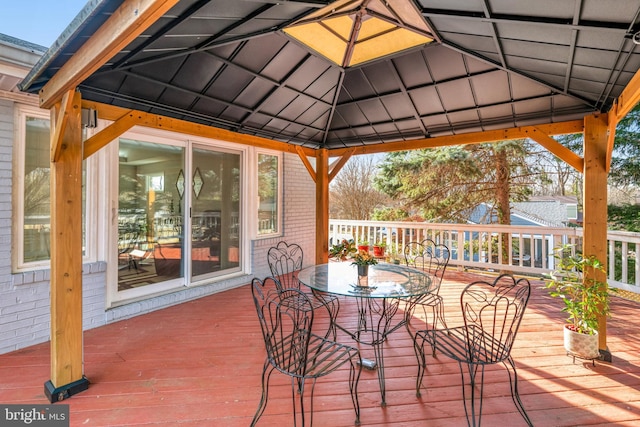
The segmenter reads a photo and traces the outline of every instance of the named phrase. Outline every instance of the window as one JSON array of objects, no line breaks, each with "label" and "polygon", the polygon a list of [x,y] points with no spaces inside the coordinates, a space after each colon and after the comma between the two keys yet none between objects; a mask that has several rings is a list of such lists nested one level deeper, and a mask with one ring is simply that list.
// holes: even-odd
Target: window
[{"label": "window", "polygon": [[[26,106],[19,106],[16,112],[16,136],[14,172],[14,210],[15,214],[13,238],[16,250],[12,251],[14,271],[18,271],[50,266],[50,251],[50,120],[48,111]],[[85,187],[86,173],[83,173],[83,214],[85,211]],[[85,256],[87,255],[85,235],[83,231],[83,245]]]},{"label": "window", "polygon": [[279,207],[280,181],[281,174],[280,169],[280,157],[276,155],[263,153],[258,153],[258,236],[265,236],[278,234],[280,221],[279,218],[280,211]]}]

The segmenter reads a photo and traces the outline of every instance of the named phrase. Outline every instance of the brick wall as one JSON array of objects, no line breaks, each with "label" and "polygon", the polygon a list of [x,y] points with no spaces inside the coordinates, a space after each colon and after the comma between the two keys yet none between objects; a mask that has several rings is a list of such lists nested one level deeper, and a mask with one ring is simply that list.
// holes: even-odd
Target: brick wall
[{"label": "brick wall", "polygon": [[[267,263],[267,249],[282,240],[302,244],[305,256],[305,265],[313,264],[315,257],[315,185],[298,156],[294,154],[285,154],[283,163],[285,196],[283,218],[283,237],[261,239],[251,242],[251,252],[252,256],[251,275],[243,275],[207,285],[183,288],[178,291],[106,309],[106,272],[107,264],[103,261],[85,264],[83,268],[83,328],[87,330],[109,323],[145,313],[249,283],[252,277],[265,277],[270,274]],[[14,105],[12,101],[0,99],[0,354],[50,340],[50,272],[47,268],[16,274],[11,274],[11,242],[12,206],[11,202],[12,152],[14,141]]]},{"label": "brick wall", "polygon": [[297,243],[302,247],[304,255],[304,266],[312,265],[315,261],[315,211],[316,207],[315,184],[298,155],[285,153],[283,162],[284,178],[284,201],[283,224],[283,235],[280,237],[254,240],[252,249],[253,259],[253,273],[255,277],[263,278],[270,275],[267,260],[267,252],[269,248],[276,245],[281,239],[289,243]]}]

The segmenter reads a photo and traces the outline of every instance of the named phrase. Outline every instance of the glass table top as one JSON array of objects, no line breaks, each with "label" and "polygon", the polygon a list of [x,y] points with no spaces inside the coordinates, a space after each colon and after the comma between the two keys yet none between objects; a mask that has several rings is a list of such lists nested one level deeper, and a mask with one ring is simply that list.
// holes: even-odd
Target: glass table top
[{"label": "glass table top", "polygon": [[346,260],[346,262],[333,262],[312,266],[301,270],[298,275],[298,279],[304,284],[315,290],[332,294],[348,296],[354,296],[370,298],[384,298],[420,296],[430,292],[432,288],[432,280],[427,272],[403,265],[387,264],[383,263],[369,266],[368,276],[358,276],[357,267]]}]

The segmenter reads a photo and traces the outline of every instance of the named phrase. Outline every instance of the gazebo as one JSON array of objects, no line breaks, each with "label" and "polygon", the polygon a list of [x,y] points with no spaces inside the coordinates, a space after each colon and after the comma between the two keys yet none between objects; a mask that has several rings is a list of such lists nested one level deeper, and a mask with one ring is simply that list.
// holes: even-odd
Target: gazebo
[{"label": "gazebo", "polygon": [[[584,252],[606,259],[607,174],[613,149],[616,125],[639,101],[640,2],[629,0],[526,1],[480,0],[457,3],[441,0],[289,0],[91,0],[22,82],[20,90],[39,94],[40,106],[51,111],[52,134],[51,141],[51,379],[45,386],[49,398],[77,393],[87,387],[82,364],[82,161],[134,126],[164,129],[298,154],[316,183],[316,263],[327,260],[329,182],[352,155],[526,138],[532,139],[584,174]],[[583,158],[558,143],[553,134],[584,133]],[[113,124],[83,142],[82,127],[98,117]],[[606,351],[606,322],[601,319],[600,349]]]}]

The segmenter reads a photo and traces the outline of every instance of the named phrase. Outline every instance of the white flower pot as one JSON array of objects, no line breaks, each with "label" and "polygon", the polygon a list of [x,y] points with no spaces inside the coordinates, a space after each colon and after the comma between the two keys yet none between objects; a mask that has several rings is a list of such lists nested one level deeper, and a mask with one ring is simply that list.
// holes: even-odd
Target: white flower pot
[{"label": "white flower pot", "polygon": [[571,355],[583,359],[587,359],[589,360],[599,358],[600,354],[598,344],[598,333],[596,332],[592,335],[579,333],[571,330],[565,324],[564,331],[564,346],[567,352]]}]

